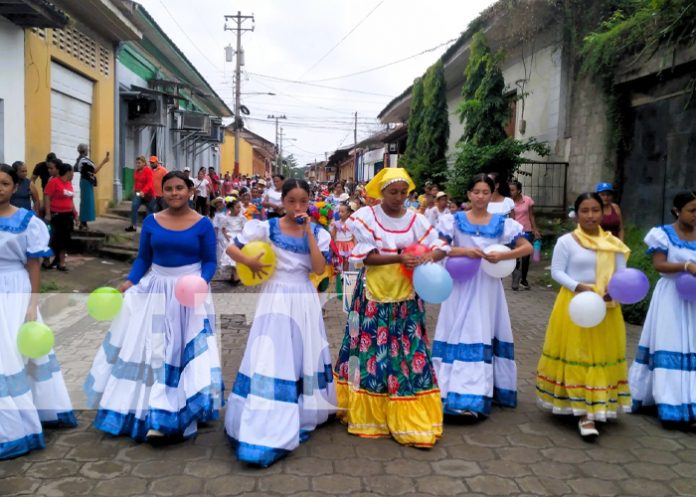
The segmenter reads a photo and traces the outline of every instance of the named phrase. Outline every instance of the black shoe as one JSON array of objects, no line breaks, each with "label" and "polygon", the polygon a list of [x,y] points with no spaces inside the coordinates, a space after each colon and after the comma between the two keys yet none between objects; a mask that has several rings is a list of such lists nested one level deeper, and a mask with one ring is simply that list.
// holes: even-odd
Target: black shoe
[{"label": "black shoe", "polygon": [[521,277],[521,272],[517,269],[515,269],[512,274],[512,290],[517,291],[519,288]]},{"label": "black shoe", "polygon": [[530,286],[528,282],[526,281],[521,281],[520,284],[523,290],[530,290]]},{"label": "black shoe", "polygon": [[135,227],[134,226],[130,226],[124,229],[126,230],[124,231],[129,232],[135,232],[137,231]]}]

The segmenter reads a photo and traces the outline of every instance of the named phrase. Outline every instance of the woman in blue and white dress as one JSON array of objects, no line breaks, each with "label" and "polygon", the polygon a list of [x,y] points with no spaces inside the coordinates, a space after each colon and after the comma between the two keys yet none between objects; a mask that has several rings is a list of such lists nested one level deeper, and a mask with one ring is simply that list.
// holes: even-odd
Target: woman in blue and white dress
[{"label": "woman in blue and white dress", "polygon": [[[517,402],[516,368],[512,330],[507,305],[501,280],[479,270],[469,281],[455,283],[450,297],[442,304],[438,318],[432,352],[433,363],[437,373],[445,414],[465,416],[471,419],[490,414],[492,402],[507,407],[515,407]],[[532,247],[523,236],[523,228],[518,222],[497,214],[490,214],[487,210],[495,184],[488,176],[479,173],[469,184],[468,197],[473,209],[456,213],[452,218],[453,224],[449,228],[440,222],[439,233],[452,241],[449,257],[463,256],[484,259],[493,263],[507,259],[515,259],[532,253]],[[483,250],[494,244],[515,245],[513,251],[484,254]]]},{"label": "woman in blue and white dress", "polygon": [[112,435],[127,435],[138,441],[159,442],[164,436],[175,440],[196,435],[198,423],[218,419],[223,390],[219,354],[215,334],[215,313],[209,292],[195,308],[185,307],[175,298],[174,289],[179,278],[185,275],[197,275],[210,282],[216,271],[216,240],[212,221],[189,208],[188,200],[193,191],[193,182],[180,171],[171,171],[163,177],[163,196],[169,208],[145,219],[140,237],[139,253],[127,280],[119,289],[125,293],[122,310],[113,322],[95,358],[85,386],[89,407],[98,409],[93,426]]},{"label": "woman in blue and white dress", "polygon": [[42,424],[62,425],[72,427],[77,425],[63,377],[54,352],[37,359],[30,359],[22,356],[17,347],[17,333],[24,322],[40,320],[38,309],[38,298],[40,283],[40,262],[42,257],[49,257],[52,253],[48,246],[49,236],[46,225],[29,210],[12,206],[9,201],[19,182],[18,172],[3,163],[0,167],[0,460],[12,458],[45,447]]},{"label": "woman in blue and white dress", "polygon": [[262,241],[270,244],[276,256],[276,270],[261,287],[256,312],[241,365],[232,391],[229,397],[225,420],[225,431],[236,450],[237,457],[241,461],[266,467],[293,450],[335,411],[335,394],[330,357],[318,294],[309,279],[309,273],[321,274],[330,258],[330,234],[320,226],[311,222],[307,214],[309,202],[309,186],[306,181],[291,179],[283,184],[281,200],[285,215],[264,221],[254,220],[248,222],[227,253],[238,262],[249,267],[255,275],[264,273],[266,267],[257,259],[244,255],[240,249],[251,241]]},{"label": "woman in blue and white dress", "polygon": [[680,297],[676,287],[676,277],[683,272],[696,276],[696,192],[683,192],[676,195],[673,202],[673,213],[678,217],[675,223],[654,228],[649,231],[644,240],[652,257],[653,266],[662,276],[654,290],[634,361],[629,372],[629,380],[634,412],[645,406],[656,406],[658,418],[663,422],[696,424],[696,418],[696,309],[696,301],[689,301]]}]

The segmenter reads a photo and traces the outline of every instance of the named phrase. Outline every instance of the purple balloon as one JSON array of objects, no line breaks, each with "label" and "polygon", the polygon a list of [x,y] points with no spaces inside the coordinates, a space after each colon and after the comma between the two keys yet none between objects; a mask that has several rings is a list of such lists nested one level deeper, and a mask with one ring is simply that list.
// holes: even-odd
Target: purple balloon
[{"label": "purple balloon", "polygon": [[647,296],[650,285],[648,278],[644,273],[637,269],[631,268],[616,271],[609,282],[607,290],[612,299],[622,304],[633,304],[642,300]]},{"label": "purple balloon", "polygon": [[453,279],[459,282],[464,282],[472,278],[478,271],[481,264],[481,258],[457,257],[448,257],[446,262],[445,267]]},{"label": "purple balloon", "polygon": [[676,287],[679,294],[682,299],[689,301],[696,301],[696,277],[688,273],[684,272],[679,275],[676,279]]}]

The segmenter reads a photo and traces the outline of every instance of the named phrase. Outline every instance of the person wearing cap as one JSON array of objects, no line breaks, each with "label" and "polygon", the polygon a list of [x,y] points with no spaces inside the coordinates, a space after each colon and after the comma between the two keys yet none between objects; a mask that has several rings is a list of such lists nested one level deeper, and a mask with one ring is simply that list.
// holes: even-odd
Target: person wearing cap
[{"label": "person wearing cap", "polygon": [[190,178],[191,169],[189,167],[185,167],[183,170],[184,174],[188,177]]},{"label": "person wearing cap", "polygon": [[437,228],[441,216],[452,215],[447,207],[448,201],[448,197],[446,192],[440,191],[434,194],[435,201],[435,205],[431,207],[425,211],[425,216],[432,225]]},{"label": "person wearing cap", "polygon": [[[356,243],[350,255],[350,261],[364,266],[357,281],[346,330],[334,370],[339,419],[348,425],[348,433],[367,438],[391,437],[399,443],[424,448],[431,448],[441,435],[443,416],[439,389],[428,349],[424,303],[415,293],[411,279],[402,272],[402,267],[412,269],[421,264],[441,260],[449,248],[423,215],[406,209],[403,203],[415,185],[404,168],[383,168],[366,186],[367,197],[382,199],[379,205],[362,208],[349,217],[346,224],[355,237]],[[416,244],[424,245],[430,251],[420,256],[402,252],[405,248]]]},{"label": "person wearing cap", "polygon": [[166,168],[160,164],[158,157],[153,155],[149,159],[149,164],[152,171],[153,181],[153,186],[155,197],[154,207],[156,212],[163,210],[167,207],[166,203],[163,199],[162,186],[162,180],[168,172]]},{"label": "person wearing cap", "polygon": [[602,219],[600,225],[604,231],[608,231],[621,240],[624,241],[624,230],[622,214],[620,207],[614,201],[614,189],[611,183],[605,182],[601,182],[596,185],[595,192],[601,197],[603,204]]}]

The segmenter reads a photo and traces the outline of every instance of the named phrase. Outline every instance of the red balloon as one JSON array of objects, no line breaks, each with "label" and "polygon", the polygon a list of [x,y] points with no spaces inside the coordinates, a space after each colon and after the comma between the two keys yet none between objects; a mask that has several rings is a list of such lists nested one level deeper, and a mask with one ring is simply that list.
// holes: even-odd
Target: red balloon
[{"label": "red balloon", "polygon": [[[427,247],[417,243],[409,246],[403,249],[401,253],[409,254],[417,257],[423,255],[431,250]],[[402,273],[410,280],[412,280],[413,274],[413,270],[408,268],[402,264],[400,267]]]}]

